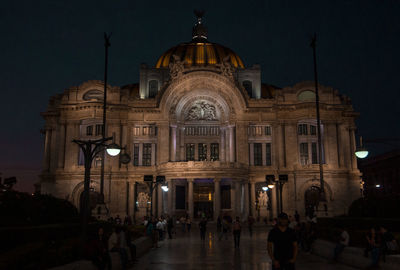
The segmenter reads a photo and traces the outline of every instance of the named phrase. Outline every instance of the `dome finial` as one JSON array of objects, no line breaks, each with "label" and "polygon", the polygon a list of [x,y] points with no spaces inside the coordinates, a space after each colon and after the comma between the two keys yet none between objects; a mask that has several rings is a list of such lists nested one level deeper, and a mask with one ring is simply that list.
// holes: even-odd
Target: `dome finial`
[{"label": "dome finial", "polygon": [[197,22],[193,28],[192,35],[192,41],[197,42],[207,42],[207,31],[206,27],[202,24],[202,19],[205,13],[205,11],[203,10],[194,10],[194,14],[195,14],[197,18]]}]

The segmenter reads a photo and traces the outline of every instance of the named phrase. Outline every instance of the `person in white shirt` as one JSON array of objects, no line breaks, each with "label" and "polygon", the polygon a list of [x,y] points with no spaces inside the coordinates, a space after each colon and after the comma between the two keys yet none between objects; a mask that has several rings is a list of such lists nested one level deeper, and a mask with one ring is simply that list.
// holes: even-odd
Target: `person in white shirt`
[{"label": "person in white shirt", "polygon": [[350,237],[346,229],[344,228],[342,228],[341,232],[340,239],[334,250],[334,261],[337,261],[340,254],[343,252],[344,248],[348,246],[349,244]]}]

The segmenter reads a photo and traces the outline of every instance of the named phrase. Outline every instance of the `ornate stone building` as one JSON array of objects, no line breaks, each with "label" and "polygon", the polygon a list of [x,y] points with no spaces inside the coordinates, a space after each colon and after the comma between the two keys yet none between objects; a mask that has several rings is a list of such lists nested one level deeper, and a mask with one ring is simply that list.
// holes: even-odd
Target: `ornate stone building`
[{"label": "ornate stone building", "polygon": [[[255,216],[275,216],[277,211],[277,192],[262,192],[266,175],[288,175],[288,181],[283,187],[283,210],[291,214],[296,210],[303,215],[307,205],[317,205],[316,195],[319,191],[319,175],[314,82],[304,82],[282,88],[262,83],[260,66],[245,67],[240,57],[228,48],[208,41],[206,29],[199,18],[193,29],[193,38],[191,42],[180,44],[166,51],[157,61],[155,67],[140,66],[140,83],[121,86],[108,86],[107,113],[107,136],[114,136],[116,142],[125,148],[131,159],[130,164],[122,164],[117,157],[107,156],[105,162],[105,201],[112,215],[130,215],[141,219],[149,210],[148,186],[143,181],[144,175],[164,175],[170,191],[164,193],[159,186],[153,195],[154,214],[188,214],[196,219],[202,211],[214,218],[219,214],[246,217],[251,213]],[[45,152],[40,185],[42,193],[49,193],[69,200],[79,207],[84,175],[83,157],[73,139],[93,139],[101,137],[103,85],[102,81],[88,81],[76,87],[72,87],[51,98],[46,112],[41,113],[45,120]],[[321,116],[326,203],[318,208],[318,215],[337,215],[344,214],[351,202],[359,196],[360,175],[354,154],[355,147],[354,120],[358,115],[353,109],[350,100],[333,88],[320,85]],[[99,192],[100,162],[95,159],[92,169],[91,190]]]}]

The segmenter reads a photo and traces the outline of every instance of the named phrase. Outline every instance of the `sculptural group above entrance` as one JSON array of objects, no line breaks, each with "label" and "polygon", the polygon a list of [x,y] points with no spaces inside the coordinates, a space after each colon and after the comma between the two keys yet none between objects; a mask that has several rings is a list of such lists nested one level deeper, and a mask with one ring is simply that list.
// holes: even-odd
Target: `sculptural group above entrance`
[{"label": "sculptural group above entrance", "polygon": [[217,117],[216,110],[215,106],[205,101],[196,101],[193,105],[188,111],[187,116],[186,114],[185,120],[189,121],[193,121],[204,120],[209,121],[218,120]]}]

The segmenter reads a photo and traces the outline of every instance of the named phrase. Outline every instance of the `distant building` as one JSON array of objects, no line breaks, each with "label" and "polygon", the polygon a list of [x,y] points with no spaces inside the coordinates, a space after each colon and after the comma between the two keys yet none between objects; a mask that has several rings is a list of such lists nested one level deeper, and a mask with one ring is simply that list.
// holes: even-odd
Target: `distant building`
[{"label": "distant building", "polygon": [[[319,173],[314,82],[304,82],[282,88],[261,82],[261,69],[257,64],[247,68],[240,57],[230,49],[218,44],[208,41],[206,29],[199,18],[193,29],[192,41],[170,48],[158,58],[154,67],[140,66],[140,83],[121,86],[108,86],[107,136],[114,136],[116,142],[126,148],[132,159],[128,165],[120,164],[118,157],[107,157],[105,161],[105,199],[112,215],[132,215],[141,219],[148,209],[148,190],[143,180],[144,175],[165,175],[169,188],[168,192],[157,191],[154,197],[154,214],[188,214],[195,219],[203,212],[215,219],[220,213],[246,218],[250,213],[256,216],[277,216],[276,188],[266,194],[262,190],[267,175],[288,175],[288,182],[283,189],[283,210],[291,214],[297,209],[301,215],[309,205],[317,207],[319,190]],[[41,192],[66,198],[79,207],[83,186],[83,156],[73,139],[92,139],[101,138],[103,85],[102,81],[87,81],[51,98],[46,112],[41,113],[45,120],[45,146],[43,168],[41,176]],[[355,156],[355,118],[359,115],[353,109],[349,98],[340,94],[336,89],[320,85],[320,90],[325,190],[327,201],[318,207],[318,215],[343,215],[352,201],[360,196],[359,186],[360,176]],[[97,158],[92,167],[92,191],[99,192],[100,162]]]},{"label": "distant building", "polygon": [[362,178],[364,182],[364,194],[366,197],[373,196],[390,196],[388,195],[400,196],[400,150],[396,150],[363,160],[359,160],[359,167],[362,174]]}]

